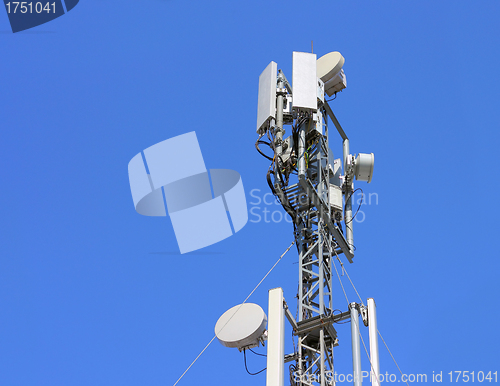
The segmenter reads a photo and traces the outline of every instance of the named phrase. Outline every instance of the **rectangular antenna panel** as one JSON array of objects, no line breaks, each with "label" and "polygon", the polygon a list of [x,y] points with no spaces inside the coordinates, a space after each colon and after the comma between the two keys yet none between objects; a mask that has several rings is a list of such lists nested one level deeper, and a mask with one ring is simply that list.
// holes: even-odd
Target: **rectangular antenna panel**
[{"label": "rectangular antenna panel", "polygon": [[276,100],[277,78],[277,63],[272,61],[259,76],[258,110],[257,115],[257,133],[262,134],[269,125],[270,119],[275,119],[276,113]]},{"label": "rectangular antenna panel", "polygon": [[329,192],[330,206],[335,209],[334,210],[342,212],[343,209],[342,190],[341,188],[333,184],[329,184]]},{"label": "rectangular antenna panel", "polygon": [[293,97],[293,106],[294,110],[317,110],[317,86],[318,88],[316,65],[316,54],[297,52],[293,52],[293,66],[292,75]]}]

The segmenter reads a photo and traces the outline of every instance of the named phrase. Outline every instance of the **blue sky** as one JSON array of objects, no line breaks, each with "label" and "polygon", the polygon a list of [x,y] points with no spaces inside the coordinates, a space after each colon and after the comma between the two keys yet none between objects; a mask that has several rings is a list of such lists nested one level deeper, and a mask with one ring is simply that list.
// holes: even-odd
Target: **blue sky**
[{"label": "blue sky", "polygon": [[[357,183],[373,200],[362,208],[366,220],[355,224],[356,263],[346,266],[362,297],[377,299],[379,329],[405,374],[443,373],[443,384],[450,384],[448,371],[500,371],[497,297],[499,293],[498,202],[499,92],[500,4],[495,0],[467,1],[241,1],[188,2],[151,0],[81,1],[71,12],[47,24],[17,34],[11,32],[6,13],[0,12],[1,160],[2,202],[0,209],[0,385],[172,385],[211,338],[218,316],[244,299],[293,239],[289,222],[250,222],[233,237],[194,253],[180,256],[169,219],[140,216],[135,212],[128,183],[127,162],[140,151],[167,138],[195,130],[208,168],[231,168],[241,173],[250,208],[260,206],[250,192],[262,196],[268,192],[265,176],[268,164],[254,149],[258,75],[273,59],[291,80],[292,51],[313,51],[319,55],[338,50],[344,55],[348,87],[330,104],[351,140],[351,152],[375,152],[375,168],[372,184]],[[245,372],[242,354],[214,342],[178,385],[265,384],[265,372],[254,378]],[[267,310],[267,289],[282,286],[288,303],[295,306],[298,272],[296,252],[293,248],[250,299]],[[336,370],[347,375],[351,370],[349,325],[338,326],[340,344],[335,353]],[[381,343],[381,372],[399,373]],[[264,358],[248,357],[250,371],[266,367]],[[347,309],[340,286],[335,295],[338,308]],[[339,137],[331,137],[331,148],[340,156]],[[364,370],[370,369],[362,348]],[[287,331],[287,353],[293,350]],[[354,302],[357,295],[350,289],[348,296]],[[281,211],[276,204],[266,208]]]}]

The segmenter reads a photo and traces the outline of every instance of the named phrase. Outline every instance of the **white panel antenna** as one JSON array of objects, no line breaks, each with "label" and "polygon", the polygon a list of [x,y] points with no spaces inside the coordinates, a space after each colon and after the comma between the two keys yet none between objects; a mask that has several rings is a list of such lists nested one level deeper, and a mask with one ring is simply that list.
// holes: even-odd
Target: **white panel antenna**
[{"label": "white panel antenna", "polygon": [[294,110],[317,110],[317,89],[318,85],[316,73],[316,54],[300,52],[293,52],[292,87],[293,85],[293,106]]},{"label": "white panel antenna", "polygon": [[258,109],[257,116],[257,134],[263,134],[270,124],[271,119],[275,119],[276,115],[276,99],[277,77],[277,64],[272,60],[259,77]]}]

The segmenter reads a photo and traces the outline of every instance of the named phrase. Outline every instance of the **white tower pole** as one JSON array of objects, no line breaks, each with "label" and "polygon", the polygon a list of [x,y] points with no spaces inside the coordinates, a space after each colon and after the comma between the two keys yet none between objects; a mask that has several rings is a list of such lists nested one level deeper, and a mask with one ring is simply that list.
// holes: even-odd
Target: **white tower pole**
[{"label": "white tower pole", "polygon": [[376,315],[376,306],[375,302],[373,298],[369,298],[367,301],[368,313],[369,340],[370,349],[371,375],[372,386],[379,386],[380,365],[379,362],[378,335]]},{"label": "white tower pole", "polygon": [[268,322],[267,357],[267,365],[266,386],[284,386],[284,358],[285,354],[284,349],[284,301],[282,288],[275,288],[270,290],[269,289]]},{"label": "white tower pole", "polygon": [[356,386],[362,386],[361,357],[360,345],[359,330],[359,315],[356,303],[350,303],[349,305],[351,317],[351,331],[352,351],[353,373],[354,380],[353,385]]}]

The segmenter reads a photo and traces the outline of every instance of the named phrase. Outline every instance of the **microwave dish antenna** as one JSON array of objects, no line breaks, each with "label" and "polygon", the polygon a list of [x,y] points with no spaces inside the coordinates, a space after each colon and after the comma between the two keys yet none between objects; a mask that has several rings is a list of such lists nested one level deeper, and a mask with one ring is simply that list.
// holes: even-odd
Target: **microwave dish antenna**
[{"label": "microwave dish antenna", "polygon": [[267,321],[267,317],[264,311],[259,305],[252,303],[245,303],[233,307],[226,311],[218,320],[215,327],[215,334],[222,345],[226,347],[237,348],[241,351],[247,348],[257,347],[264,344]]}]

